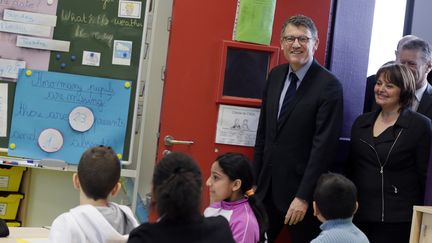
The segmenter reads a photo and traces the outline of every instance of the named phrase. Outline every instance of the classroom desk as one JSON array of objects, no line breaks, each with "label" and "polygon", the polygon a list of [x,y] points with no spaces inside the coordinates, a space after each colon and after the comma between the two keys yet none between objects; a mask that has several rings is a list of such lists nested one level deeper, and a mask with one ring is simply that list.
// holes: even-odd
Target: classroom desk
[{"label": "classroom desk", "polygon": [[10,234],[8,237],[4,238],[0,238],[0,242],[3,243],[17,243],[16,239],[21,238],[48,238],[49,232],[49,230],[45,228],[37,227],[11,227],[9,228]]}]

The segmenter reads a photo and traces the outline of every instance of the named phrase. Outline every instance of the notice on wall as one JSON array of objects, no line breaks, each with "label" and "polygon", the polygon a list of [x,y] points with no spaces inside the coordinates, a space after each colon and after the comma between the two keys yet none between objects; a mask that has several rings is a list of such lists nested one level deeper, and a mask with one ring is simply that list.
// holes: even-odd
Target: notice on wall
[{"label": "notice on wall", "polygon": [[262,0],[258,1],[254,0],[238,0],[237,7],[236,16],[234,21],[233,40],[242,41],[260,44],[268,45],[270,44],[273,26],[274,15],[276,3],[276,0]]},{"label": "notice on wall", "polygon": [[57,16],[30,12],[24,11],[19,11],[8,9],[4,9],[3,15],[3,19],[9,21],[25,23],[38,25],[42,25],[55,27],[56,26]]},{"label": "notice on wall", "polygon": [[43,37],[49,37],[51,33],[51,27],[38,25],[30,24],[15,22],[11,22],[0,20],[0,31],[3,32],[13,33],[20,34],[31,35]]},{"label": "notice on wall", "polygon": [[18,77],[18,70],[26,67],[26,62],[17,60],[5,59],[0,58],[0,77],[13,79],[17,79]]},{"label": "notice on wall", "polygon": [[119,17],[128,18],[133,18],[140,19],[141,17],[141,12],[142,2],[138,1],[132,1],[120,0],[119,3],[119,8],[118,15]]},{"label": "notice on wall", "polygon": [[16,89],[11,128],[9,139],[9,155],[28,158],[41,159],[59,159],[71,164],[77,164],[82,153],[89,147],[100,145],[110,146],[119,154],[123,155],[131,89],[130,81],[119,80],[61,73],[21,69],[19,76]]},{"label": "notice on wall", "polygon": [[8,109],[7,111],[8,105],[8,84],[6,83],[1,83],[0,86],[0,137],[6,137],[7,135],[7,119]]},{"label": "notice on wall", "polygon": [[38,49],[44,50],[48,50],[64,52],[68,52],[70,47],[70,43],[69,41],[65,41],[48,39],[32,37],[22,36],[18,35],[17,38],[17,46],[22,47]]},{"label": "notice on wall", "polygon": [[258,124],[259,119],[260,109],[256,108],[243,107],[237,106],[224,105],[220,105],[219,109],[217,126],[216,133],[216,143],[224,144],[237,145],[247,146],[252,147],[255,145],[255,141]]}]

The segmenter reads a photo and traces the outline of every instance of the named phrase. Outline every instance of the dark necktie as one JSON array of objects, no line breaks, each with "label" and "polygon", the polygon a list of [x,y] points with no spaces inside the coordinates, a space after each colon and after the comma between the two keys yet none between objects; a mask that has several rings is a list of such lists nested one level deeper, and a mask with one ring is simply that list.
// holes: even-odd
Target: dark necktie
[{"label": "dark necktie", "polygon": [[297,75],[293,72],[291,72],[290,75],[290,83],[285,95],[281,108],[279,115],[279,118],[283,117],[283,115],[286,111],[289,104],[293,99],[295,95],[297,86],[298,79]]}]

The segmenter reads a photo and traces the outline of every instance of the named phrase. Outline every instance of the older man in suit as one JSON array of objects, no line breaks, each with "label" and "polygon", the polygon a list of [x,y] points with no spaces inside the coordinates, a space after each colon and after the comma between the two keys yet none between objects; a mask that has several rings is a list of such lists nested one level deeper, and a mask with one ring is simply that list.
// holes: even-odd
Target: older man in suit
[{"label": "older man in suit", "polygon": [[[420,113],[427,116],[428,118],[432,119],[432,100],[429,99],[432,97],[432,86],[428,83],[432,82],[432,76],[430,71],[431,63],[431,47],[425,40],[413,35],[407,35],[402,37],[398,43],[395,53],[396,58],[396,62],[404,64],[411,68],[413,72],[418,73],[416,84],[416,102],[414,108]],[[375,99],[373,90],[376,82],[376,75],[372,75],[367,78],[363,113],[369,112],[378,108],[375,103]],[[427,95],[422,100],[423,94]]]},{"label": "older man in suit", "polygon": [[[375,102],[374,85],[375,87],[376,81],[376,75],[374,74],[368,77],[367,76],[367,81],[365,91],[365,96],[364,100],[363,113],[371,112],[373,108],[377,108]],[[403,45],[404,44],[409,41],[415,39],[419,38],[418,37],[414,35],[404,35],[398,42],[397,47],[395,51],[395,58],[397,59]],[[388,63],[392,62],[391,60],[390,62],[386,62]]]},{"label": "older man in suit", "polygon": [[288,224],[293,243],[300,243],[309,242],[319,234],[319,222],[313,217],[311,207],[313,191],[318,177],[329,169],[334,158],[342,123],[343,108],[342,87],[336,77],[314,60],[313,55],[318,47],[319,41],[316,26],[310,18],[302,15],[297,15],[289,18],[284,24],[281,34],[281,48],[289,64],[283,64],[276,67],[269,74],[263,97],[254,155],[254,167],[257,180],[257,196],[264,202],[269,218],[269,227],[268,234],[270,242],[274,242],[284,224]]},{"label": "older man in suit", "polygon": [[[432,69],[432,53],[431,46],[424,40],[419,38],[407,42],[403,45],[397,57],[396,61],[409,67],[417,76],[416,85],[416,91],[415,93],[416,99],[413,109],[431,119],[432,119],[432,86],[428,83],[427,78],[428,75]],[[428,177],[426,185],[425,198],[425,205],[432,205],[432,163],[429,161]]]},{"label": "older man in suit", "polygon": [[431,119],[432,119],[432,86],[428,83],[427,78],[428,74],[432,68],[432,57],[431,48],[429,44],[424,40],[420,38],[416,38],[408,41],[403,44],[401,48],[396,57],[396,62],[403,64],[410,68],[416,75],[416,99],[414,103],[413,109]]}]

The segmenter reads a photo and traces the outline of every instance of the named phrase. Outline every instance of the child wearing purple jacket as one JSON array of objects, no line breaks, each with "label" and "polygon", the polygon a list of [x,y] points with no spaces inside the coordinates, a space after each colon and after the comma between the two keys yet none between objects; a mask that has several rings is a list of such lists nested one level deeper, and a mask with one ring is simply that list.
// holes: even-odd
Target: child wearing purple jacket
[{"label": "child wearing purple jacket", "polygon": [[267,216],[264,209],[254,196],[253,183],[253,178],[252,169],[249,161],[244,155],[236,153],[227,153],[218,157],[211,167],[211,174],[206,183],[209,188],[210,196],[213,203],[204,211],[204,216],[208,217],[221,215],[225,217],[229,222],[234,239],[238,243],[249,243],[266,242],[265,232],[268,224]]}]

